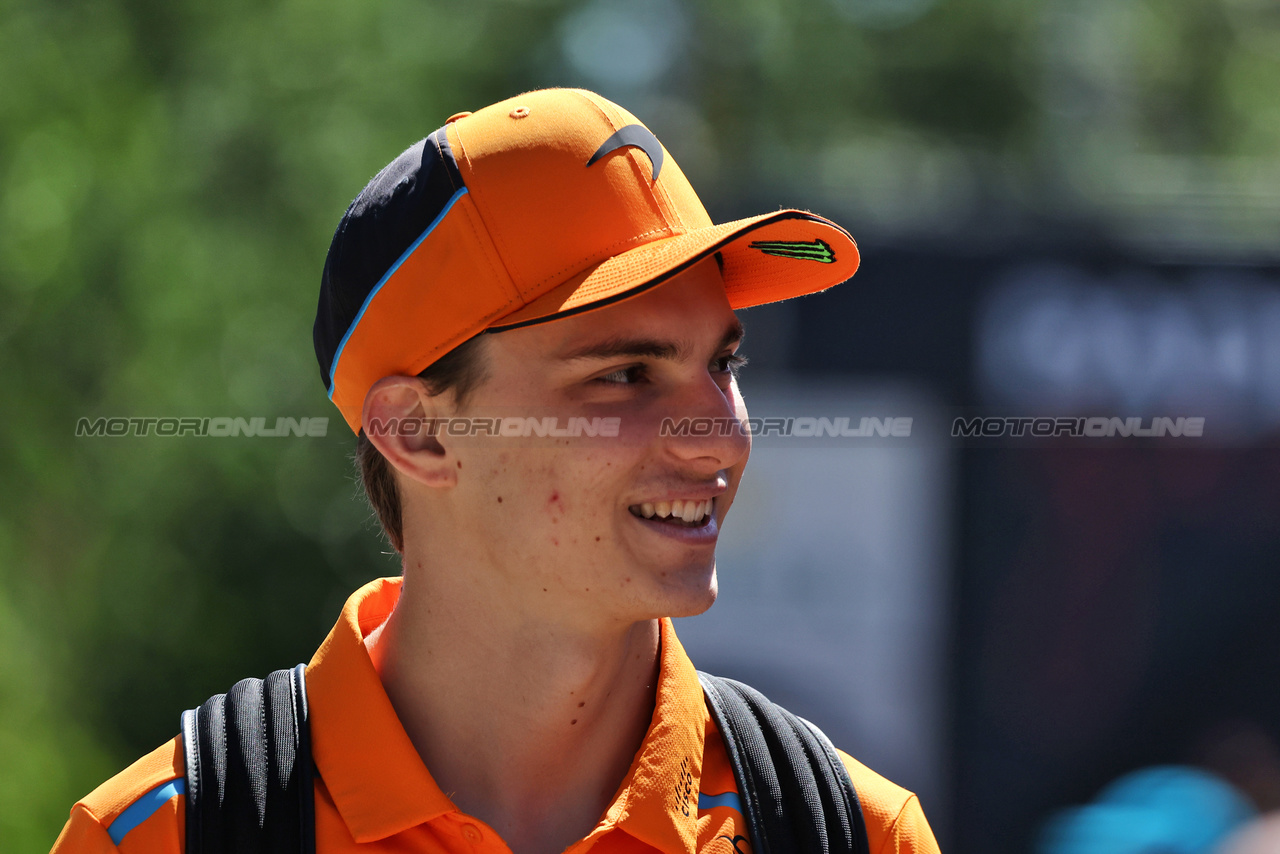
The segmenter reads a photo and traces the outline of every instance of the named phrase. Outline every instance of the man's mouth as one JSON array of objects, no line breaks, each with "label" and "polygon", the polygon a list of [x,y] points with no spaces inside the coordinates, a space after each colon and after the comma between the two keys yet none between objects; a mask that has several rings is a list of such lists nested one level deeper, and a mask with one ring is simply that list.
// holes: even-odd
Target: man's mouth
[{"label": "man's mouth", "polygon": [[704,526],[714,510],[714,499],[677,499],[670,502],[665,501],[633,505],[628,508],[634,516],[654,521],[683,527],[696,528]]}]

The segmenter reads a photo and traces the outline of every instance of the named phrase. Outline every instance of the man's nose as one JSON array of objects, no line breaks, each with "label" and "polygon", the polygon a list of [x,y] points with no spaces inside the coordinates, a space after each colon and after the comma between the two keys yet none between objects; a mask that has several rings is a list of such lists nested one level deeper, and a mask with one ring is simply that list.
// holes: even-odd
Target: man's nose
[{"label": "man's nose", "polygon": [[722,389],[709,375],[693,383],[683,391],[669,416],[662,419],[661,439],[671,453],[684,461],[697,463],[711,472],[733,468],[748,456],[751,442],[745,405],[732,384],[728,391]]}]

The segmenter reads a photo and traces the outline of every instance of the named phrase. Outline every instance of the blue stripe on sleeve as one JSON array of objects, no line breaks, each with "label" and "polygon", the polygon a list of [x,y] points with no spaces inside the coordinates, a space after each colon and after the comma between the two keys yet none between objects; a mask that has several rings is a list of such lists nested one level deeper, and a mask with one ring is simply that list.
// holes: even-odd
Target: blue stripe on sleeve
[{"label": "blue stripe on sleeve", "polygon": [[741,802],[738,793],[734,792],[730,792],[717,795],[709,795],[700,791],[698,801],[698,811],[707,810],[719,806],[726,806],[736,810],[742,812]]},{"label": "blue stripe on sleeve", "polygon": [[120,814],[106,830],[115,845],[119,845],[129,832],[149,818],[173,797],[186,792],[185,779],[175,779],[159,785],[143,795]]}]

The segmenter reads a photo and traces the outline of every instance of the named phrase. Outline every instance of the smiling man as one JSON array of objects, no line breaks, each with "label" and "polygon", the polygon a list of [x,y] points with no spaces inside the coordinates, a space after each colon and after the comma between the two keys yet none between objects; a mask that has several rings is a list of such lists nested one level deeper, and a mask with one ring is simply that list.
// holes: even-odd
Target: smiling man
[{"label": "smiling man", "polygon": [[[241,687],[184,720],[184,732],[76,804],[56,851],[289,850],[514,854],[792,851],[934,852],[937,846],[915,797],[834,749],[810,726],[766,704],[735,718],[724,681],[702,684],[669,619],[704,612],[717,598],[715,547],[750,454],[747,412],[735,378],[742,330],[733,310],[823,290],[854,274],[858,250],[844,229],[814,214],[789,210],[714,226],[674,161],[636,117],[589,91],[548,89],[454,117],[379,173],[349,207],[329,248],[315,328],[316,350],[329,394],[356,435],[365,489],[403,563],[403,575],[357,590],[308,668],[256,689],[256,706]],[[233,774],[267,751],[285,780],[237,787]],[[239,798],[249,803],[250,831],[211,831]],[[708,436],[662,430],[664,420],[712,419]],[[783,723],[752,749],[750,717]],[[208,745],[242,756],[202,771]],[[299,712],[300,727],[270,700],[272,683]]]}]

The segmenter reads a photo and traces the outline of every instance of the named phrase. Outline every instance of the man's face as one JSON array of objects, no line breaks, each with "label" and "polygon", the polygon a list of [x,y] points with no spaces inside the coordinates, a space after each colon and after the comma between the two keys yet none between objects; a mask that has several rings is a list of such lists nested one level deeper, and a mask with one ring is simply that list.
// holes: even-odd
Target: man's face
[{"label": "man's face", "polygon": [[[519,438],[472,438],[451,448],[461,465],[456,484],[449,491],[450,517],[469,528],[461,533],[483,554],[483,562],[502,576],[502,586],[521,607],[619,622],[701,613],[716,597],[714,550],[719,530],[735,494],[751,448],[746,409],[732,372],[742,329],[728,303],[717,265],[710,259],[643,295],[577,316],[488,336],[483,353],[488,377],[469,397],[463,414],[481,417],[556,417],[563,428],[571,417],[620,419],[617,437]],[[663,419],[719,418],[710,436],[660,435]],[[689,523],[675,517],[676,502],[684,503]]]}]

